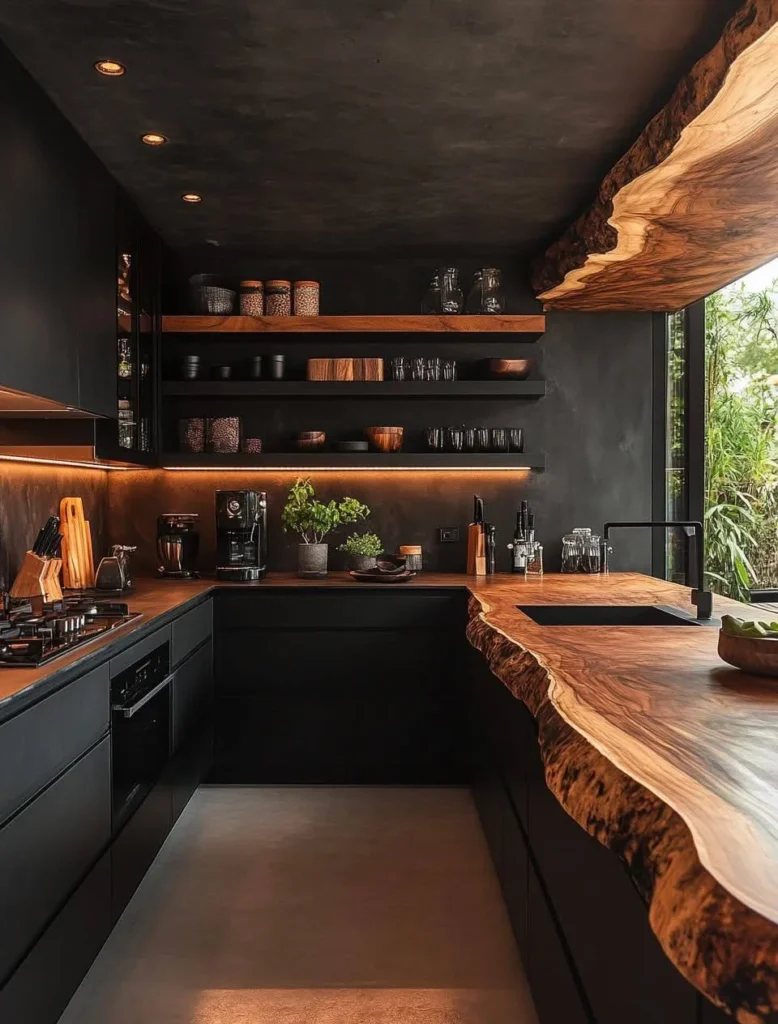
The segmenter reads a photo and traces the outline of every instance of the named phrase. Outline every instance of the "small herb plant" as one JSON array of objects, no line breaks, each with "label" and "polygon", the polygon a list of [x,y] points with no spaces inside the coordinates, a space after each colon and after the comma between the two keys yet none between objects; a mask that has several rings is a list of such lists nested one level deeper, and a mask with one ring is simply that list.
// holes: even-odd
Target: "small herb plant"
[{"label": "small herb plant", "polygon": [[304,544],[321,544],[326,536],[341,525],[356,523],[370,515],[369,507],[350,497],[345,497],[339,502],[331,501],[325,504],[315,499],[315,490],[309,478],[297,480],[291,489],[281,516],[284,531],[298,533]]},{"label": "small herb plant", "polygon": [[379,537],[373,533],[365,533],[361,534],[354,532],[348,537],[344,543],[340,545],[339,550],[343,551],[350,555],[356,556],[375,557],[379,556],[383,551],[383,545]]}]

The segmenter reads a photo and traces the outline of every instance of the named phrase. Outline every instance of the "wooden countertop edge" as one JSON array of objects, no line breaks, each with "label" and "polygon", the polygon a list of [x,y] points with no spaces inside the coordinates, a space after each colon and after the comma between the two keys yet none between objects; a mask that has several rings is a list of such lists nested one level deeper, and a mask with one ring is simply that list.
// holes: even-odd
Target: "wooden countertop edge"
[{"label": "wooden countertop edge", "polygon": [[618,758],[601,750],[596,742],[568,720],[553,700],[554,677],[542,658],[488,620],[490,606],[485,596],[470,592],[467,640],[485,656],[492,672],[528,708],[537,722],[539,746],[548,788],[574,821],[621,860],[648,909],[649,924],[666,955],[687,981],[713,1003],[729,1012],[741,1024],[756,1024],[778,1010],[778,927],[730,893],[702,863],[691,829],[672,805],[617,765]]}]

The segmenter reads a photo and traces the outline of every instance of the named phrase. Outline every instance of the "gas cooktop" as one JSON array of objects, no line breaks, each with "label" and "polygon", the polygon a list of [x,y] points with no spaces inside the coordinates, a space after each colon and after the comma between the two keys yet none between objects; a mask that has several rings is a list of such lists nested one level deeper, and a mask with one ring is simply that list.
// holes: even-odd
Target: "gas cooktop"
[{"label": "gas cooktop", "polygon": [[139,617],[141,613],[131,613],[126,603],[80,596],[71,597],[52,605],[44,605],[42,614],[34,615],[32,605],[27,603],[13,607],[0,614],[0,667],[35,667],[40,666]]}]

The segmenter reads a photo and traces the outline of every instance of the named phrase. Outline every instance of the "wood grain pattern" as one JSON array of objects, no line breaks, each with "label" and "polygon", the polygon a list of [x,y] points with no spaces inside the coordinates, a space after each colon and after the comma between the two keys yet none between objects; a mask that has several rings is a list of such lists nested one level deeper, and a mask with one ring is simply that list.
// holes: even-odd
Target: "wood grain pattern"
[{"label": "wood grain pattern", "polygon": [[[772,682],[728,668],[716,656],[716,627],[539,627],[515,608],[523,603],[670,604],[691,612],[688,589],[633,573],[598,577],[548,575],[540,580],[422,573],[405,586],[468,588],[471,594],[468,640],[486,656],[492,670],[536,718],[547,785],[574,820],[621,859],[648,908],[650,924],[667,956],[690,982],[742,1024],[775,1019],[778,1014],[778,764],[778,690]],[[174,611],[215,588],[213,581],[140,581],[129,603],[145,616],[120,631],[123,636],[165,622]],[[54,668],[0,671],[0,703],[7,707],[20,692],[44,684]],[[219,584],[219,588],[246,587],[355,587],[346,574],[331,574],[326,581],[307,581],[279,573],[258,584]],[[112,636],[62,658],[57,668],[88,661],[116,640]],[[715,614],[731,611],[750,618],[764,617],[763,610],[716,598]]]},{"label": "wood grain pattern", "polygon": [[306,379],[310,381],[382,381],[384,377],[384,362],[382,358],[322,358],[316,357],[307,359],[306,368]]},{"label": "wood grain pattern", "polygon": [[260,333],[275,332],[298,333],[374,332],[495,333],[542,333],[545,329],[545,317],[541,315],[506,315],[484,316],[463,315],[443,316],[423,315],[393,316],[325,316],[307,317],[173,316],[162,316],[162,331],[170,333]]},{"label": "wood grain pattern", "polygon": [[672,310],[687,306],[778,254],[775,212],[778,188],[778,0],[747,0],[727,25],[719,41],[679,84],[670,100],[605,178],[594,203],[536,263],[532,283],[547,308],[614,310]]}]

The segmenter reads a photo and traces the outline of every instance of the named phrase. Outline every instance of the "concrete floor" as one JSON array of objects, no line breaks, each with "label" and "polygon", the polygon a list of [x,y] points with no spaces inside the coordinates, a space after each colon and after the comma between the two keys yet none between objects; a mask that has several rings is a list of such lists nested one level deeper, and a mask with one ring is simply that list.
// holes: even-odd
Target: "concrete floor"
[{"label": "concrete floor", "polygon": [[59,1023],[71,1024],[329,1024],[536,1024],[531,1000],[471,797],[466,790],[444,789],[204,787],[197,792]]}]

